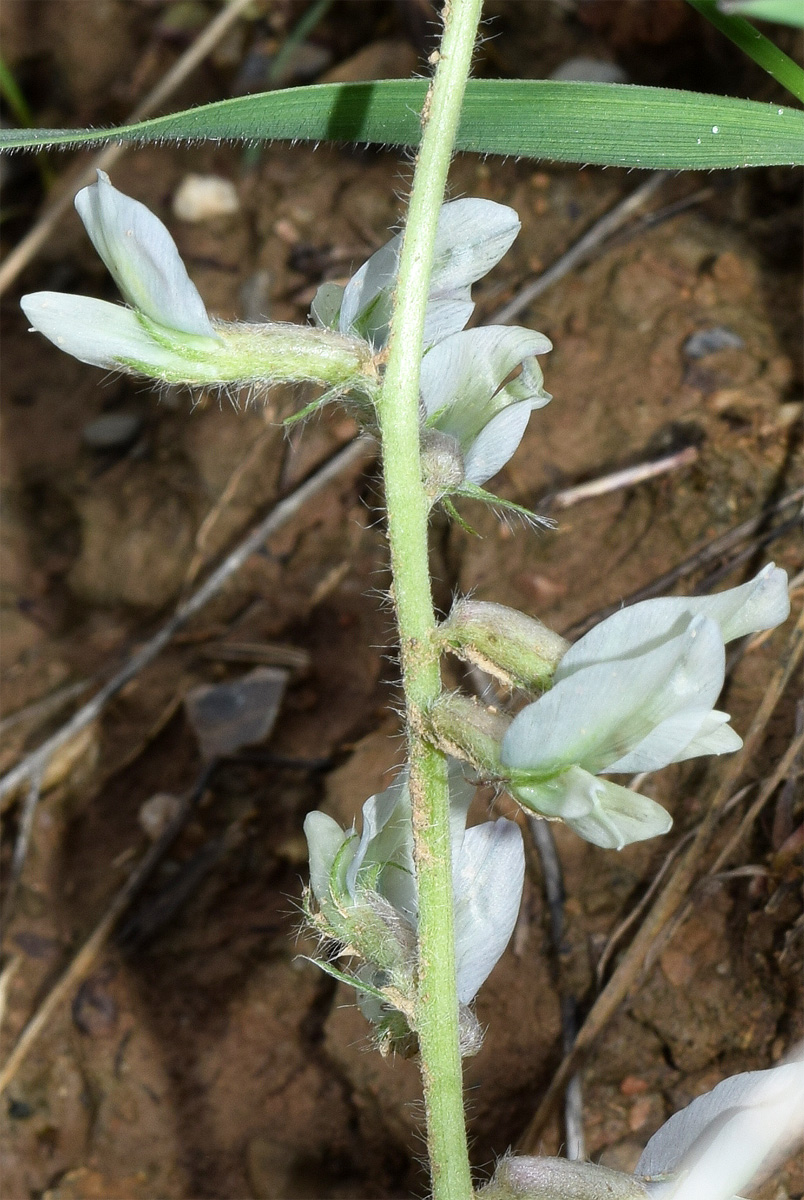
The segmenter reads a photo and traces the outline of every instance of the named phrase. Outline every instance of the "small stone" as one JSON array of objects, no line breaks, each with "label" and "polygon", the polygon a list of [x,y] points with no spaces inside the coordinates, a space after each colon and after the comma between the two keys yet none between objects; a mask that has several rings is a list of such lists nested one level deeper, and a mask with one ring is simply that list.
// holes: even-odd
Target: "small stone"
[{"label": "small stone", "polygon": [[700,359],[724,349],[741,349],[745,346],[743,339],[735,332],[725,327],[717,326],[697,331],[690,336],[684,344],[684,353],[687,358],[694,359]]},{"label": "small stone", "polygon": [[118,412],[105,414],[87,423],[82,432],[82,439],[85,445],[91,449],[100,451],[121,450],[131,446],[142,431],[143,420],[138,414]]},{"label": "small stone", "polygon": [[185,708],[205,762],[218,757],[236,753],[240,748],[265,741],[273,728],[290,673],[283,668],[266,666],[257,668],[239,679],[216,685],[200,685],[192,689],[185,698]]},{"label": "small stone", "polygon": [[619,1090],[625,1096],[631,1097],[643,1094],[648,1090],[649,1086],[647,1081],[635,1075],[628,1075],[621,1081]]},{"label": "small stone", "polygon": [[188,174],[182,181],[173,198],[173,210],[175,217],[188,222],[198,222],[237,212],[240,207],[239,197],[233,183],[229,180],[219,176],[211,175]]},{"label": "small stone", "polygon": [[576,56],[566,60],[553,70],[549,77],[553,80],[562,81],[608,83],[628,83],[628,75],[619,65],[611,61],[584,56]]},{"label": "small stone", "polygon": [[148,838],[152,841],[157,841],[177,815],[181,804],[180,798],[173,794],[160,792],[155,794],[141,805],[138,815],[138,822]]}]

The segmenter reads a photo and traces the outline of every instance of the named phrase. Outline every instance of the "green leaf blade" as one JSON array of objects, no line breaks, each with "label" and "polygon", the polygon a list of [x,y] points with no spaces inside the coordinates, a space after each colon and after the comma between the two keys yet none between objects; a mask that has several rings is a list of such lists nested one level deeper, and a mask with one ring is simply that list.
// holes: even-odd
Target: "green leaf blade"
[{"label": "green leaf blade", "polygon": [[804,70],[769,39],[741,15],[730,15],[714,0],[688,0],[689,4],[800,101],[804,101]]},{"label": "green leaf blade", "polygon": [[[627,85],[547,81],[485,80],[469,82],[456,146],[469,152],[588,164],[654,169],[706,170],[753,166],[804,164],[804,112],[795,108],[673,90]],[[0,130],[0,150],[99,144],[106,142],[176,142],[204,140],[350,142],[416,147],[420,136],[419,114],[426,92],[426,81],[410,80],[367,83],[315,85],[230,99],[111,130]]]}]

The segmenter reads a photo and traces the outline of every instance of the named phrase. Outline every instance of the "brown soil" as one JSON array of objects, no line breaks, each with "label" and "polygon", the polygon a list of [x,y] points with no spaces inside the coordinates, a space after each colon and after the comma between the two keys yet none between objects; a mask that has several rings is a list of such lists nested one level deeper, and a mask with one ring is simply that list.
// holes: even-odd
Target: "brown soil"
[{"label": "brown soil", "polygon": [[[308,505],[110,706],[43,796],[4,951],[20,963],[10,982],[2,1033],[3,1056],[147,846],[137,814],[154,794],[191,789],[203,766],[180,702],[191,686],[242,674],[219,652],[220,643],[287,643],[309,654],[309,669],[294,674],[266,753],[221,765],[184,830],[80,988],[49,1024],[3,1098],[4,1191],[9,1199],[400,1197],[424,1192],[417,1065],[378,1057],[350,994],[306,961],[313,944],[298,936],[306,812],[320,805],[347,823],[401,757],[378,473],[354,470]],[[668,181],[656,207],[705,189],[690,207],[653,225],[637,225],[540,298],[522,318],[555,342],[544,371],[555,402],[534,417],[519,453],[495,484],[502,495],[535,508],[547,493],[687,443],[700,448],[693,467],[557,512],[557,528],[534,535],[473,506],[464,513],[480,537],[435,520],[432,563],[440,606],[457,590],[521,607],[561,631],[640,587],[802,480],[798,265],[800,174],[780,170]],[[108,380],[27,333],[16,303],[22,291],[50,288],[114,296],[76,217],[68,217],[4,303],[3,610],[5,715],[119,663],[215,559],[279,497],[355,433],[351,418],[333,409],[287,439],[276,421],[305,397],[283,393],[245,411],[171,395],[157,400],[129,379]],[[744,869],[715,881],[601,1040],[584,1074],[584,1116],[589,1157],[627,1170],[666,1115],[735,1070],[768,1066],[801,1036],[801,873],[793,846],[803,818],[799,802],[771,806],[734,865]],[[320,278],[346,276],[399,220],[410,168],[380,151],[273,146],[247,157],[239,148],[138,148],[114,168],[114,183],[165,217],[211,312],[231,319],[257,308],[275,320],[302,320]],[[485,1171],[522,1133],[560,1058],[558,979],[586,1006],[602,950],[685,831],[696,823],[718,768],[671,769],[646,785],[676,816],[670,836],[609,855],[555,830],[567,885],[567,953],[556,963],[538,871],[527,880],[520,926],[477,1002],[487,1041],[466,1069],[474,1163]],[[45,0],[4,6],[5,54],[45,125],[120,120],[173,61],[211,6],[109,0]],[[705,87],[701,64],[712,63],[713,86],[741,61],[694,25],[685,6],[661,0],[662,20],[639,24],[631,4],[584,5],[582,24],[559,6],[496,4],[498,38],[484,48],[489,73],[543,75],[572,53],[618,55],[636,81]],[[512,252],[475,293],[483,320],[638,182],[623,172],[462,158],[453,165],[451,191],[513,204],[524,226]],[[394,38],[408,56],[421,30],[386,5],[336,5],[313,37],[327,61],[368,77]],[[224,96],[248,54],[267,53],[302,9],[260,3],[170,107]],[[223,174],[237,185],[240,212],[191,225],[173,218],[169,202],[187,172]],[[785,643],[782,629],[739,663],[726,694],[736,728],[746,730]],[[142,422],[135,444],[110,454],[86,448],[81,432],[95,416],[134,413]],[[766,777],[793,734],[796,694],[781,703],[746,782]],[[738,583],[771,557],[794,574],[802,569],[801,537],[793,530],[731,571],[724,582]],[[69,713],[8,728],[0,762],[4,770]],[[724,326],[744,343],[693,362],[682,351],[693,331]],[[24,212],[39,201],[37,167],[14,159],[9,189]],[[792,1163],[756,1196],[792,1200],[804,1192],[801,1164]],[[772,85],[747,69],[740,95],[772,96]],[[2,862],[7,870],[19,805],[10,808]],[[8,239],[24,232],[25,220],[12,205]],[[558,1123],[544,1137],[545,1153],[560,1150]]]}]

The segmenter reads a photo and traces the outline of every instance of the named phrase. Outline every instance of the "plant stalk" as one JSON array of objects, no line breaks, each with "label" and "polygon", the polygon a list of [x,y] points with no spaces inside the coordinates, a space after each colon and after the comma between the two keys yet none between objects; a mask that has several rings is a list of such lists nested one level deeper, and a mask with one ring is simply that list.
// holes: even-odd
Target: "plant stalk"
[{"label": "plant stalk", "polygon": [[383,454],[389,540],[406,707],[419,913],[418,984],[416,1010],[433,1200],[468,1200],[472,1195],[465,1126],[458,1024],[447,769],[446,758],[424,740],[422,715],[441,694],[440,657],[430,583],[428,552],[428,500],[422,481],[419,440],[419,380],[425,316],[435,235],[483,0],[445,0],[443,34],[435,73],[422,114],[422,132],[401,254],[386,372],[378,409]]}]

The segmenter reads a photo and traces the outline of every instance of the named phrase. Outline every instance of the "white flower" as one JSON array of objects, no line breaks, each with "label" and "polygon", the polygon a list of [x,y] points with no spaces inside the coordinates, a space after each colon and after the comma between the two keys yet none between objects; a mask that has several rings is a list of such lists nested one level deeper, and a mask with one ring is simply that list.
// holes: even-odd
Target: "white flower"
[{"label": "white flower", "polygon": [[118,369],[132,363],[143,363],[159,376],[176,364],[177,344],[184,342],[196,349],[215,347],[219,340],[199,293],[189,277],[171,235],[159,219],[142,204],[115,189],[104,172],[98,171],[98,182],[81,190],[75,198],[76,208],[93,243],[132,309],[87,297],[50,292],[33,293],[22,298],[21,305],[32,326],[58,346],[81,361],[108,369]]},{"label": "white flower", "polygon": [[[425,427],[449,438],[462,465],[462,481],[447,490],[460,492],[462,482],[478,487],[501,470],[519,446],[531,412],[544,406],[553,398],[543,389],[543,376],[535,355],[545,353],[552,348],[550,341],[542,334],[519,327],[488,326],[453,334],[432,347],[423,357],[420,386]],[[523,368],[517,378],[506,386],[505,380],[519,365]]]},{"label": "white flower", "polygon": [[165,225],[143,205],[115,189],[101,170],[97,182],[79,192],[74,202],[90,238],[131,308],[83,296],[43,291],[24,296],[20,303],[32,326],[61,349],[89,365],[153,377],[166,382],[196,385],[267,383],[277,380],[317,379],[331,384],[366,383],[365,369],[371,355],[365,344],[312,329],[277,324],[251,325],[212,321]]},{"label": "white flower", "polygon": [[740,748],[742,741],[728,724],[728,715],[713,708],[723,683],[725,663],[724,640],[778,624],[789,612],[785,573],[770,564],[750,583],[714,596],[645,601],[608,618],[568,650],[557,666],[552,689],[517,715],[502,740],[501,759],[514,797],[543,816],[562,819],[585,839],[612,849],[668,831],[672,819],[657,803],[599,777],[600,773],[646,772],[705,754],[723,754]]},{"label": "white flower", "polygon": [[804,1065],[800,1058],[767,1070],[747,1072],[726,1078],[711,1091],[694,1099],[686,1108],[674,1114],[650,1139],[636,1166],[635,1175],[644,1177],[649,1196],[664,1200],[740,1200],[733,1194],[750,1183],[760,1168],[787,1154],[804,1133]]},{"label": "white flower", "polygon": [[81,190],[75,197],[75,206],[91,240],[128,304],[159,325],[196,336],[214,338],[216,334],[201,297],[188,275],[172,236],[160,220],[144,205],[114,188],[105,172],[98,171],[98,182]]},{"label": "white flower", "polygon": [[[407,927],[414,935],[419,917],[414,865],[410,801],[406,773],[401,774],[387,790],[364,803],[362,832],[344,831],[332,818],[318,810],[307,815],[304,827],[310,854],[310,885],[323,918],[335,935],[377,965],[371,937],[358,944],[363,929],[354,930],[366,906],[378,912],[377,897],[384,903],[381,907],[388,925],[388,904],[398,920],[391,922],[397,935]],[[450,765],[450,793],[457,984],[460,1004],[468,1006],[502,954],[512,934],[519,908],[524,874],[524,853],[519,826],[503,818],[466,829],[466,815],[476,787],[466,781],[457,762]]]},{"label": "white flower", "polygon": [[[519,218],[513,209],[488,200],[467,198],[445,203],[441,208],[436,235],[424,335],[425,348],[464,328],[472,313],[471,285],[490,271],[509,249],[520,229]],[[323,284],[314,298],[311,314],[317,325],[366,339],[377,351],[387,343],[402,237],[399,233],[380,249],[359,269],[344,288],[331,282]]]}]

